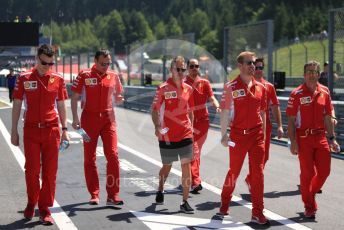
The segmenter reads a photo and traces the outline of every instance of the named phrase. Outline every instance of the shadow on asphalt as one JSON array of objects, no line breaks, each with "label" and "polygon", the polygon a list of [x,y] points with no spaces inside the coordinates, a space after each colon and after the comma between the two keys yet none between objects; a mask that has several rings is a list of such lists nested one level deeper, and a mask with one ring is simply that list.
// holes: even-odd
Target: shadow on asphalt
[{"label": "shadow on asphalt", "polygon": [[[77,214],[77,212],[86,212],[102,210],[107,209],[121,210],[122,208],[119,206],[115,206],[91,205],[90,206],[88,202],[84,202],[82,203],[78,203],[67,205],[61,207],[67,214],[69,217],[76,216]],[[80,206],[84,206],[85,207],[80,207]]]},{"label": "shadow on asphalt", "polygon": [[5,225],[0,225],[0,229],[8,230],[19,229],[28,229],[33,228],[38,225],[41,225],[41,222],[37,220],[34,220],[38,217],[34,217],[33,220],[27,220],[23,218],[23,219],[18,220],[12,223]]}]

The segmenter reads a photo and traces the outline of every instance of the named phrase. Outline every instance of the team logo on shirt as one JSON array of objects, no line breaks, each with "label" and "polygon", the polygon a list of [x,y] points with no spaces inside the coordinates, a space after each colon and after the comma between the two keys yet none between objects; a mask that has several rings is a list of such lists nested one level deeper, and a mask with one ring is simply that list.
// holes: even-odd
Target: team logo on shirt
[{"label": "team logo on shirt", "polygon": [[25,81],[24,84],[24,89],[27,90],[33,90],[37,89],[37,81]]},{"label": "team logo on shirt", "polygon": [[93,85],[97,85],[97,78],[88,78],[86,79],[85,80],[85,85],[92,86]]},{"label": "team logo on shirt", "polygon": [[165,99],[168,99],[177,98],[177,92],[175,91],[169,91],[171,92],[166,92],[164,93],[165,97]]},{"label": "team logo on shirt", "polygon": [[49,81],[51,84],[54,83],[54,77],[50,77]]},{"label": "team logo on shirt", "polygon": [[234,98],[242,97],[246,96],[245,90],[243,89],[238,89],[240,90],[236,90],[232,92],[233,99]]},{"label": "team logo on shirt", "polygon": [[300,103],[303,104],[308,104],[312,102],[310,101],[312,101],[310,96],[306,96],[308,97],[304,97],[300,98]]},{"label": "team logo on shirt", "polygon": [[107,79],[109,80],[110,79],[110,75],[107,75]]}]

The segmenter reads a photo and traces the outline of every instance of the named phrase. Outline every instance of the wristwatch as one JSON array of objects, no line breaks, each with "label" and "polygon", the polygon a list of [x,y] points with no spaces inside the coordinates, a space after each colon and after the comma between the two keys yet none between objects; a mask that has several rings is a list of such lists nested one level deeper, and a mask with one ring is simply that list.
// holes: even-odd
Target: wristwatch
[{"label": "wristwatch", "polygon": [[66,127],[62,127],[62,131],[67,131],[69,129]]},{"label": "wristwatch", "polygon": [[336,140],[336,137],[335,136],[331,136],[328,138],[331,142],[332,141]]}]

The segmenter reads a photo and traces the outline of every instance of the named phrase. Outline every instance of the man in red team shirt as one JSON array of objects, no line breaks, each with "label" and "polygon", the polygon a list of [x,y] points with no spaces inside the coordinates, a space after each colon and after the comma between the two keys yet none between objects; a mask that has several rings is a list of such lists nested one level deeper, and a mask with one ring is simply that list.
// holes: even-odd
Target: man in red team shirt
[{"label": "man in red team shirt", "polygon": [[[249,163],[251,170],[251,183],[252,217],[251,222],[257,223],[262,225],[269,224],[269,220],[263,214],[264,205],[263,201],[264,179],[263,171],[264,153],[266,97],[265,86],[254,79],[255,62],[256,56],[254,53],[246,51],[239,54],[237,58],[237,66],[240,71],[239,76],[225,85],[221,101],[221,133],[222,135],[221,142],[225,147],[229,147],[230,166],[227,175],[225,179],[221,196],[221,205],[219,215],[224,216],[229,214],[229,206],[237,179],[239,175],[247,152],[249,156]],[[230,126],[230,138],[228,137],[227,132],[229,121],[231,121]]]},{"label": "man in red team shirt", "polygon": [[[120,174],[117,144],[117,135],[115,117],[113,106],[113,96],[118,104],[123,102],[122,94],[123,90],[119,77],[115,72],[108,69],[111,64],[111,56],[109,50],[101,49],[96,52],[94,60],[95,63],[91,69],[82,70],[74,81],[72,88],[73,94],[71,100],[71,105],[73,116],[73,128],[76,129],[82,127],[91,139],[90,142],[84,142],[84,169],[87,188],[91,196],[89,203],[93,205],[99,204],[99,178],[96,163],[96,149],[99,135],[102,139],[105,156],[107,160],[107,168],[106,172],[107,176],[106,188],[107,192],[107,205],[123,205],[123,201],[119,198],[120,182]],[[77,111],[77,102],[81,95],[81,105],[83,109],[81,117],[81,124]]]},{"label": "man in red team shirt", "polygon": [[[282,138],[284,134],[282,123],[281,113],[280,109],[279,104],[274,86],[269,82],[264,79],[264,59],[262,58],[257,58],[255,62],[255,75],[254,73],[255,80],[263,84],[266,90],[267,105],[266,112],[266,133],[265,146],[264,163],[264,167],[269,158],[270,141],[271,139],[272,126],[269,114],[269,107],[271,104],[271,108],[273,116],[277,124],[277,133],[278,139]],[[245,181],[248,186],[248,187],[250,191],[250,174],[248,174],[245,180]]]},{"label": "man in red team shirt", "polygon": [[209,81],[200,77],[199,68],[199,64],[197,59],[190,59],[187,63],[188,76],[186,77],[185,82],[192,87],[193,91],[194,104],[195,104],[194,110],[193,131],[194,136],[193,141],[193,149],[194,153],[193,159],[191,163],[191,171],[192,181],[191,186],[193,194],[197,194],[202,188],[200,174],[200,158],[202,147],[207,137],[209,126],[209,113],[206,104],[209,100],[215,108],[218,113],[220,111],[218,102],[214,95]]},{"label": "man in red team shirt", "polygon": [[[12,114],[12,126],[11,141],[13,145],[19,146],[19,137],[17,129],[23,99],[26,107],[24,115],[24,133],[23,137],[25,160],[25,175],[27,190],[28,201],[26,209],[24,211],[24,217],[27,219],[32,219],[34,215],[34,210],[38,201],[40,217],[41,222],[45,225],[53,225],[53,220],[49,208],[53,205],[55,193],[56,181],[56,176],[58,165],[58,153],[60,141],[65,140],[69,140],[67,133],[66,108],[64,101],[67,99],[67,92],[63,78],[58,74],[51,71],[50,67],[54,64],[54,51],[52,47],[48,45],[41,45],[38,49],[36,58],[37,62],[36,66],[31,70],[21,74],[17,80],[13,95],[14,100]],[[58,117],[62,126],[62,135],[60,139],[60,130],[59,130]],[[42,186],[40,189],[40,184],[39,177],[42,169]]]},{"label": "man in red team shirt", "polygon": [[164,184],[172,167],[172,163],[180,158],[182,173],[183,201],[180,206],[180,211],[186,213],[194,213],[194,210],[187,201],[189,194],[190,183],[191,179],[190,170],[190,163],[193,156],[192,145],[193,147],[192,137],[193,139],[192,126],[193,115],[192,110],[194,105],[194,101],[191,87],[183,81],[184,75],[183,73],[186,71],[184,57],[178,56],[172,60],[170,69],[172,76],[165,82],[158,86],[152,106],[152,118],[155,128],[155,134],[159,140],[159,145],[162,162],[163,165],[159,173],[159,187],[156,196],[156,203],[161,205],[164,201]]},{"label": "man in red team shirt", "polygon": [[[331,162],[330,147],[334,152],[339,152],[340,148],[335,138],[334,128],[334,124],[332,120],[333,108],[328,88],[317,82],[320,75],[320,66],[318,62],[314,61],[310,61],[304,65],[304,77],[305,83],[301,85],[291,92],[286,112],[288,119],[288,134],[291,142],[290,149],[291,153],[299,156],[300,166],[300,188],[305,210],[304,214],[306,218],[314,219],[317,209],[317,204],[315,200],[315,196],[326,180],[330,173],[330,166]],[[328,140],[325,138],[327,133]]]}]

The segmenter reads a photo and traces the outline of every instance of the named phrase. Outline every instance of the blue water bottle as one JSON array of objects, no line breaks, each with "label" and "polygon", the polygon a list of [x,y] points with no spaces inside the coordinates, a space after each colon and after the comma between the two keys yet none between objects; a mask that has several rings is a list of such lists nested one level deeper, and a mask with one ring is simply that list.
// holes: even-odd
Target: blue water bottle
[{"label": "blue water bottle", "polygon": [[84,142],[90,142],[91,140],[91,139],[84,129],[82,128],[78,125],[77,134],[78,132],[79,136],[80,134]]},{"label": "blue water bottle", "polygon": [[62,140],[60,143],[59,149],[59,153],[63,153],[69,146],[70,145],[68,140]]}]

